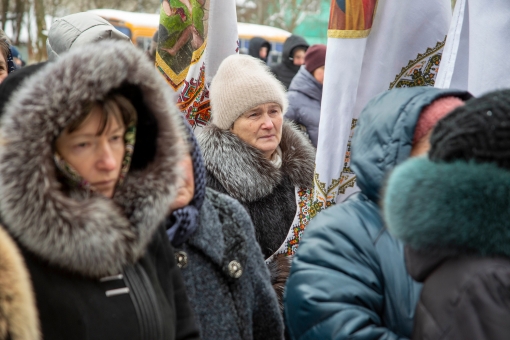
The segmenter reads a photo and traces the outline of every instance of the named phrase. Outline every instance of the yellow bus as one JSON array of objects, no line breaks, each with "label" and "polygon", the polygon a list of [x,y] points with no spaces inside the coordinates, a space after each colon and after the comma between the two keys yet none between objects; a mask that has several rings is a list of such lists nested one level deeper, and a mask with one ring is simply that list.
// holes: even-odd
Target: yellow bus
[{"label": "yellow bus", "polygon": [[[146,51],[150,47],[153,35],[157,31],[159,24],[159,14],[140,13],[123,11],[110,9],[99,9],[88,11],[102,17],[108,21],[120,31],[128,36],[136,46]],[[276,63],[280,61],[284,41],[292,34],[282,29],[261,25],[245,23],[238,23],[238,30],[240,49],[241,53],[247,53],[250,39],[254,37],[260,37],[265,39],[271,43],[271,51],[269,59],[269,64]]]},{"label": "yellow bus", "polygon": [[111,9],[99,9],[95,10],[88,11],[100,16],[111,23],[115,28],[129,37],[135,45],[143,50],[147,50],[150,47],[153,36],[157,30],[159,25],[159,14],[140,13],[123,11]]},{"label": "yellow bus", "polygon": [[280,62],[283,49],[283,45],[285,41],[291,34],[290,32],[277,28],[269,26],[246,23],[238,23],[238,31],[240,48],[240,52],[246,54],[248,51],[250,39],[254,37],[260,37],[268,41],[271,45],[271,51],[268,60],[268,64],[271,65]]}]

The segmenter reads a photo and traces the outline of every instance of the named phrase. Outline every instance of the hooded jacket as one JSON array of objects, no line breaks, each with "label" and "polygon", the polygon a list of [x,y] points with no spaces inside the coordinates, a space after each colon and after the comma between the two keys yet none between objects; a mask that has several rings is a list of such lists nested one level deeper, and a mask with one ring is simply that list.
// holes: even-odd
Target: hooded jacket
[{"label": "hooded jacket", "polygon": [[314,147],[317,147],[320,116],[322,93],[323,85],[318,82],[308,70],[303,65],[293,79],[288,90],[287,95],[289,103],[289,108],[284,117],[297,123],[304,126],[309,137]]},{"label": "hooded jacket", "polygon": [[332,207],[322,212],[310,222],[294,259],[286,289],[285,300],[286,319],[292,339],[401,339],[411,336],[414,312],[421,286],[412,280],[405,270],[403,245],[385,229],[378,203],[380,189],[386,174],[398,164],[409,158],[415,128],[421,111],[436,99],[446,96],[465,96],[462,92],[429,88],[409,88],[388,91],[372,99],[362,111],[352,142],[352,153],[351,166],[357,176],[357,183],[362,191],[351,196],[343,203]]},{"label": "hooded jacket", "polygon": [[[1,123],[3,143],[0,149],[0,215],[7,230],[16,240],[21,249],[32,279],[44,339],[197,339],[198,334],[171,246],[161,225],[177,190],[178,177],[177,164],[181,158],[179,142],[182,138],[179,116],[164,83],[140,51],[127,42],[109,42],[92,45],[69,52],[57,62],[48,64],[35,74],[8,103]],[[111,199],[96,193],[66,186],[59,180],[54,159],[53,143],[67,125],[78,117],[84,105],[102,98],[114,89],[130,99],[137,112],[136,142],[129,171]]]},{"label": "hooded jacket", "polygon": [[46,44],[49,62],[58,59],[64,53],[77,47],[94,43],[107,39],[117,40],[130,41],[129,37],[119,31],[106,20],[95,14],[84,12],[69,15],[56,20],[52,24],[48,34],[48,38]]},{"label": "hooded jacket", "polygon": [[409,273],[418,281],[425,283],[416,311],[413,339],[460,339],[501,340],[510,338],[510,325],[507,321],[510,317],[510,253],[508,245],[510,241],[510,213],[508,207],[510,195],[510,172],[493,164],[458,161],[451,163],[437,163],[425,158],[411,160],[396,168],[387,185],[384,204],[386,221],[391,231],[406,243],[406,262]]},{"label": "hooded jacket", "polygon": [[29,276],[22,257],[18,249],[12,239],[4,229],[0,227],[0,339],[4,340],[8,339],[13,340],[37,340],[41,339],[40,334],[39,324],[34,295]]},{"label": "hooded jacket", "polygon": [[[247,144],[230,131],[220,129],[214,125],[209,125],[198,137],[203,154],[207,173],[207,185],[211,188],[228,195],[239,201],[247,210],[255,227],[255,235],[263,254],[266,259],[272,256],[284,242],[293,222],[297,209],[295,191],[295,187],[304,187],[308,188],[312,186],[314,166],[314,149],[304,135],[290,122],[283,122],[282,137],[280,144],[282,152],[282,166],[278,169],[273,166],[259,150]],[[285,257],[285,260],[273,262],[270,267],[273,286],[281,298],[283,291],[283,286],[288,274],[289,264]]]},{"label": "hooded jacket", "polygon": [[[249,43],[248,54],[249,55],[255,58],[262,60],[263,60],[266,64],[271,50],[271,44],[266,40],[262,38],[258,37],[255,37],[251,39]],[[266,58],[261,58],[260,55],[260,49],[265,45],[268,49]]]},{"label": "hooded jacket", "polygon": [[296,35],[291,35],[285,42],[283,47],[282,58],[282,62],[271,67],[271,71],[275,76],[278,80],[282,82],[286,89],[288,89],[292,80],[299,70],[301,65],[294,65],[292,57],[295,48],[300,47],[304,47],[306,50],[309,46],[305,39],[301,37]]}]

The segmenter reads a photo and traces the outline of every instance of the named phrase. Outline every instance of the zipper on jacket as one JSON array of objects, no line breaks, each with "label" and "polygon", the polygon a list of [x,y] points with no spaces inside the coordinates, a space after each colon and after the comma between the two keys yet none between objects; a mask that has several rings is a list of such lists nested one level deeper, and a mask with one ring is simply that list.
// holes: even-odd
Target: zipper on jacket
[{"label": "zipper on jacket", "polygon": [[124,275],[126,284],[130,290],[130,295],[137,314],[141,332],[141,339],[146,340],[162,340],[163,334],[161,314],[159,308],[159,306],[154,289],[145,271],[139,263],[134,266],[129,266],[124,269]]}]

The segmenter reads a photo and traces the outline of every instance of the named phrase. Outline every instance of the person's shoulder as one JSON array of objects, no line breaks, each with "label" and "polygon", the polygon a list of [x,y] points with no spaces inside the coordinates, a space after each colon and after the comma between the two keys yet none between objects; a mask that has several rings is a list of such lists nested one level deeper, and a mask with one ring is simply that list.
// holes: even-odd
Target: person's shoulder
[{"label": "person's shoulder", "polygon": [[354,240],[365,239],[373,239],[373,235],[380,232],[383,226],[378,207],[360,192],[350,197],[345,201],[329,208],[320,213],[310,222],[310,226],[307,229],[308,233],[307,237],[316,237],[320,235],[333,232],[340,236]]},{"label": "person's shoulder", "polygon": [[275,64],[271,66],[270,67],[270,72],[271,72],[276,75],[280,72],[281,69],[283,64],[281,63],[277,63],[279,64]]},{"label": "person's shoulder", "polygon": [[247,223],[252,224],[250,217],[244,206],[235,199],[228,195],[207,187],[206,190],[206,201],[210,202],[210,206],[224,219],[230,219],[238,225],[244,225]]}]

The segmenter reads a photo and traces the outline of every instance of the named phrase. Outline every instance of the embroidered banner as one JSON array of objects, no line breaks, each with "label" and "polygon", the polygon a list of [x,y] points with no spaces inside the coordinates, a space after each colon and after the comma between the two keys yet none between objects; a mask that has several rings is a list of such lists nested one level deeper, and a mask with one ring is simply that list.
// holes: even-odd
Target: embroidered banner
[{"label": "embroidered banner", "polygon": [[280,256],[293,256],[296,252],[303,234],[310,219],[310,211],[312,204],[312,190],[310,189],[296,187],[295,192],[297,211],[294,220],[285,240],[278,250],[270,257],[266,259],[266,263],[272,262],[274,258]]},{"label": "embroidered banner", "polygon": [[332,0],[326,61],[318,145],[316,160],[316,172],[314,178],[314,197],[310,212],[312,217],[322,210],[358,191],[355,180],[355,175],[350,168],[350,142],[359,114],[370,99],[382,91],[395,87],[420,86],[433,86],[437,75],[444,41],[451,19],[451,0],[415,0],[411,1],[389,0]]},{"label": "embroidered banner", "polygon": [[360,1],[352,0],[332,0],[331,3],[328,37],[335,38],[356,38],[368,36],[373,22],[373,18],[377,0],[364,0]]},{"label": "embroidered banner", "polygon": [[156,67],[171,87],[178,95],[178,106],[196,133],[200,131],[210,120],[210,108],[208,84],[216,72],[222,60],[227,56],[238,52],[238,41],[237,26],[234,0],[162,0],[160,8],[160,21],[158,39],[158,50],[156,56]]}]

